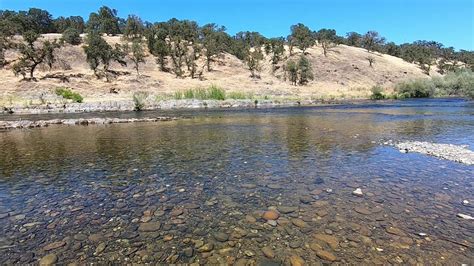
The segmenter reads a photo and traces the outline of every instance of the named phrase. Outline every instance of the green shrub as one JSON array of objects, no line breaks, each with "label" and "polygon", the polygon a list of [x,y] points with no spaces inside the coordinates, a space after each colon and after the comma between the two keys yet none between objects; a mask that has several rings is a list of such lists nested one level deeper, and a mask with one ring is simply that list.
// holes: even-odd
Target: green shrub
[{"label": "green shrub", "polygon": [[145,106],[145,102],[148,97],[149,93],[143,91],[133,92],[133,97],[134,107],[135,111],[139,111],[143,110]]},{"label": "green shrub", "polygon": [[211,87],[205,88],[200,88],[188,89],[183,91],[179,91],[175,92],[174,97],[174,98],[178,100],[181,99],[192,99],[207,100],[211,99],[216,100],[225,100],[226,96],[225,90],[221,88],[214,85],[209,86]]},{"label": "green shrub", "polygon": [[465,68],[464,70],[459,70],[454,72],[450,72],[441,78],[433,78],[433,82],[437,90],[437,96],[462,96],[472,98],[474,98],[474,72]]},{"label": "green shrub", "polygon": [[416,79],[402,82],[396,85],[397,98],[424,98],[434,96],[435,92],[435,87],[431,79]]},{"label": "green shrub", "polygon": [[81,103],[83,102],[83,98],[79,93],[75,92],[68,88],[60,87],[55,90],[56,95],[61,96],[65,99],[69,99],[73,101],[74,102]]},{"label": "green shrub", "polygon": [[406,98],[414,98],[431,97],[435,96],[439,97],[448,96],[459,96],[463,97],[474,98],[474,72],[468,69],[464,69],[453,72],[450,72],[444,76],[431,78],[432,79],[419,79],[402,82],[396,85],[397,98],[401,99]]},{"label": "green shrub", "polygon": [[372,95],[371,93],[370,99],[375,100],[382,100],[386,98],[386,97],[383,93],[383,88],[381,86],[377,85],[375,87],[374,85],[371,89]]},{"label": "green shrub", "polygon": [[65,30],[62,35],[62,39],[63,41],[72,45],[79,45],[82,41],[81,36],[80,38],[80,33],[77,29],[73,28],[69,28]]},{"label": "green shrub", "polygon": [[210,99],[221,100],[225,100],[225,90],[224,90],[221,88],[214,85],[211,85],[208,89],[208,96]]}]

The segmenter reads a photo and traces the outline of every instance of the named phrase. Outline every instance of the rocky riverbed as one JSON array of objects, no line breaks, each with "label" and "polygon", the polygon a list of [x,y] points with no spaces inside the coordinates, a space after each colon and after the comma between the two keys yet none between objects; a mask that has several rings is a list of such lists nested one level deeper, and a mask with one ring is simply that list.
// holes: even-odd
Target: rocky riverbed
[{"label": "rocky riverbed", "polygon": [[[465,103],[458,107],[449,104],[443,110],[437,102],[433,109],[425,106],[405,108],[387,107],[349,107],[280,109],[194,112],[194,118],[168,123],[121,123],[108,126],[63,126],[47,127],[40,130],[9,130],[0,133],[0,265],[98,264],[267,265],[385,265],[468,264],[474,261],[474,179],[474,168],[469,165],[412,153],[405,154],[379,140],[434,139],[446,143],[456,139],[472,144],[471,128],[474,122]],[[441,109],[450,115],[438,115]]]},{"label": "rocky riverbed", "polygon": [[411,152],[415,152],[424,154],[440,158],[470,165],[474,165],[474,152],[469,149],[467,145],[440,144],[436,143],[425,142],[415,141],[409,141],[405,142],[401,142],[394,145],[403,153]]},{"label": "rocky riverbed", "polygon": [[32,121],[32,120],[6,121],[0,121],[0,130],[16,129],[29,128],[46,127],[50,125],[94,125],[122,123],[152,122],[169,121],[181,119],[177,117],[155,117],[153,118],[95,118],[63,119],[39,120]]}]

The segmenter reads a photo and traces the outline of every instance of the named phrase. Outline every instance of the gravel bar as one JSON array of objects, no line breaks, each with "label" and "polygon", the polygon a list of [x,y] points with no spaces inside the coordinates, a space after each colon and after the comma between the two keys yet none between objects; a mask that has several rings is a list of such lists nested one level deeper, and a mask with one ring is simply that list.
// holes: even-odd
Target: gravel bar
[{"label": "gravel bar", "polygon": [[405,153],[410,152],[415,152],[424,154],[440,158],[457,162],[469,165],[474,165],[474,152],[468,149],[467,145],[440,144],[427,142],[411,141],[406,142],[402,142],[394,145],[401,151]]}]

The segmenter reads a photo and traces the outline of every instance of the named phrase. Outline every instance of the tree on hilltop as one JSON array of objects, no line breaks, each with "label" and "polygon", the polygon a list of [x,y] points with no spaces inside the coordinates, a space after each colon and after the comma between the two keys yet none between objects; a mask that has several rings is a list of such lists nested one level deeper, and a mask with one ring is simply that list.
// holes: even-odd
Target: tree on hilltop
[{"label": "tree on hilltop", "polygon": [[144,26],[142,20],[137,16],[133,15],[129,15],[125,23],[124,31],[123,32],[123,36],[127,39],[132,40],[141,39],[144,33]]},{"label": "tree on hilltop", "polygon": [[98,13],[94,13],[94,12],[90,14],[89,19],[87,23],[87,28],[90,32],[94,31],[102,34],[106,34],[115,35],[120,33],[119,22],[117,15],[117,10],[110,8],[106,6],[102,6],[98,11]]},{"label": "tree on hilltop", "polygon": [[311,31],[308,27],[301,23],[291,26],[291,39],[297,47],[298,47],[302,50],[303,54],[305,53],[306,49],[314,45],[315,44],[315,40],[313,35]]},{"label": "tree on hilltop", "polygon": [[380,35],[378,32],[374,31],[369,31],[363,36],[362,40],[364,48],[366,48],[368,52],[374,51],[378,46],[383,44],[385,42],[385,38],[381,36]]},{"label": "tree on hilltop", "polygon": [[340,38],[336,35],[336,31],[333,29],[322,29],[315,33],[318,43],[322,46],[323,50],[323,54],[327,57],[327,53],[330,49],[336,47],[340,42]]}]

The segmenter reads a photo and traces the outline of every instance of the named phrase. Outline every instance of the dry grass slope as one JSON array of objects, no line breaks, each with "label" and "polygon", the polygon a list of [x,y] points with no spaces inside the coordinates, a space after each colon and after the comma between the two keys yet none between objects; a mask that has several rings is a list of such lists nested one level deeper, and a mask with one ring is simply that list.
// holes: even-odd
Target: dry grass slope
[{"label": "dry grass slope", "polygon": [[[289,81],[284,81],[284,74],[280,65],[280,69],[273,73],[269,55],[262,64],[261,79],[252,79],[244,62],[229,54],[225,54],[212,65],[213,71],[207,72],[204,67],[205,61],[199,62],[199,67],[203,69],[203,79],[178,78],[172,73],[160,72],[153,56],[147,56],[145,64],[141,65],[141,76],[137,78],[130,61],[127,67],[123,67],[117,64],[112,64],[111,69],[122,73],[110,82],[96,79],[88,66],[82,47],[68,45],[61,48],[58,52],[59,60],[51,70],[41,67],[36,74],[38,82],[26,82],[15,76],[9,67],[0,70],[0,106],[4,102],[21,102],[33,104],[41,98],[40,94],[49,95],[57,87],[62,86],[69,87],[83,95],[85,102],[103,101],[130,100],[135,91],[146,91],[158,97],[166,95],[172,95],[175,91],[198,87],[206,87],[213,84],[223,88],[227,91],[236,91],[261,96],[302,99],[347,98],[345,99],[367,98],[370,93],[370,88],[377,84],[389,89],[396,83],[402,80],[413,78],[426,77],[417,65],[406,62],[399,58],[379,53],[369,53],[364,49],[342,45],[334,47],[325,58],[321,47],[316,46],[308,49],[307,55],[313,67],[315,79],[305,86],[292,86]],[[67,83],[57,78],[44,78],[48,75],[52,76],[62,74],[69,76]],[[105,38],[110,44],[122,42],[119,36]],[[8,51],[6,60],[14,60],[18,56],[12,51]],[[369,67],[368,56],[372,56],[375,60],[373,67]],[[59,38],[60,34],[48,34],[42,38]],[[293,58],[297,59],[301,53],[297,49]],[[110,89],[116,89],[117,94],[110,93]]]}]

